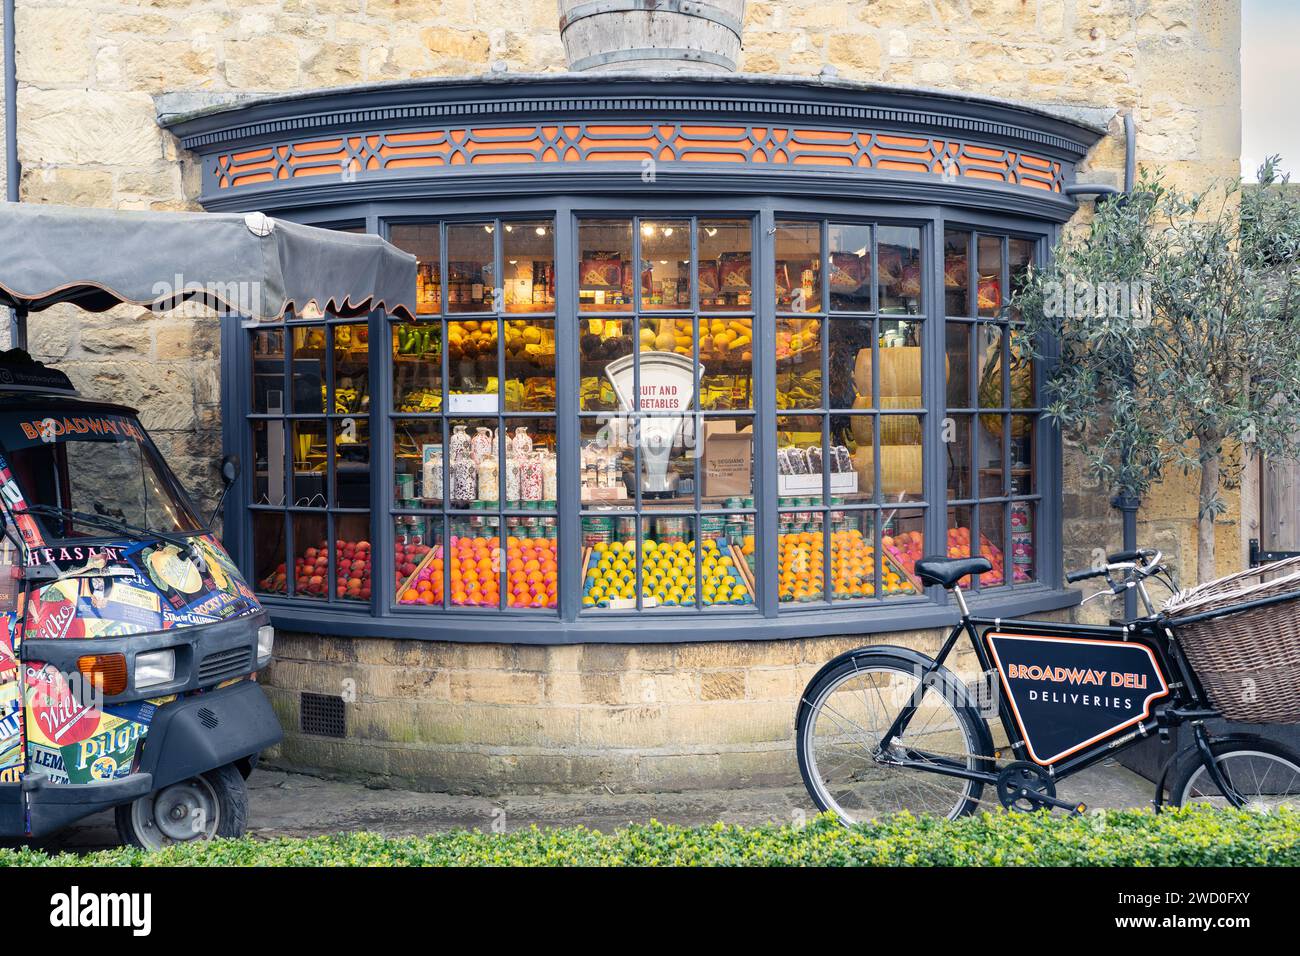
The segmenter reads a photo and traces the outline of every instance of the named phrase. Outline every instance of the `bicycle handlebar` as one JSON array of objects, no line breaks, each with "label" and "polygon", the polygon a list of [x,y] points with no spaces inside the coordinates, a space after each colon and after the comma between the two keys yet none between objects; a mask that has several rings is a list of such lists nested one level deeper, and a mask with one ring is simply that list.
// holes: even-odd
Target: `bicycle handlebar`
[{"label": "bicycle handlebar", "polygon": [[1072,584],[1093,578],[1103,576],[1107,573],[1108,568],[1102,568],[1098,569],[1086,569],[1068,573],[1066,577],[1067,582]]}]

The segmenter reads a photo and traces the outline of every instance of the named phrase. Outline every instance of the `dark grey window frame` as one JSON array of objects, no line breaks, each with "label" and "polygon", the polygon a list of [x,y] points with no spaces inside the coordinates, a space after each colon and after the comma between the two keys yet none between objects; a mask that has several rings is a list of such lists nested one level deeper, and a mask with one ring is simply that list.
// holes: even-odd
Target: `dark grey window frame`
[{"label": "dark grey window frame", "polygon": [[[556,348],[560,611],[453,609],[431,611],[391,606],[388,583],[394,579],[392,505],[391,374],[388,316],[370,315],[372,593],[369,606],[265,597],[265,603],[278,627],[337,635],[521,643],[634,643],[783,638],[895,631],[941,626],[955,619],[956,611],[942,591],[931,587],[924,596],[778,612],[773,581],[778,509],[767,505],[775,486],[775,403],[769,399],[776,374],[773,341],[775,248],[771,233],[778,218],[920,225],[925,255],[924,361],[925,532],[927,543],[946,539],[946,464],[931,452],[940,442],[946,390],[942,376],[945,324],[942,281],[944,228],[960,228],[1033,238],[1045,256],[1059,229],[1053,222],[952,209],[941,205],[763,196],[658,197],[643,192],[627,197],[543,196],[334,205],[322,214],[293,210],[287,217],[315,224],[360,226],[385,236],[391,223],[555,217],[557,338],[571,335],[571,348]],[[752,217],[757,224],[754,254],[755,496],[759,569],[770,568],[759,588],[757,609],[732,612],[716,609],[662,613],[579,614],[581,547],[576,463],[579,431],[576,388],[567,391],[561,383],[577,382],[576,222],[580,216]],[[1061,589],[1060,441],[1045,418],[1039,418],[1036,440],[1039,456],[1038,579],[1035,583],[989,588],[973,596],[973,604],[984,613],[1006,616],[1058,609],[1077,602],[1077,593]],[[251,430],[246,425],[251,392],[247,328],[228,322],[223,330],[223,429],[225,450],[251,463]],[[226,539],[241,568],[253,571],[250,509],[228,508]],[[249,468],[245,468],[231,503],[250,501]],[[1040,389],[1045,368],[1036,369]]]}]

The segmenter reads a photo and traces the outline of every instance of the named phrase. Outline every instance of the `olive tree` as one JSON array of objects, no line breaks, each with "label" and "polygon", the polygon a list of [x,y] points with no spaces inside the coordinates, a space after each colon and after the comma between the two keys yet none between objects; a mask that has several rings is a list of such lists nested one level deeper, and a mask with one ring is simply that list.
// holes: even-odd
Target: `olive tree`
[{"label": "olive tree", "polygon": [[1092,223],[1064,235],[1047,267],[1033,271],[1013,300],[1040,344],[1054,341],[1057,355],[1047,378],[1046,411],[1064,432],[1077,440],[1090,472],[1118,496],[1141,499],[1170,467],[1199,474],[1197,569],[1199,582],[1214,578],[1214,520],[1225,510],[1220,488],[1234,484],[1249,454],[1295,455],[1300,424],[1300,197],[1277,172],[1277,156],[1259,168],[1259,186],[1244,187],[1239,179],[1193,195],[1167,185],[1159,172],[1143,173],[1131,194],[1099,201]]}]

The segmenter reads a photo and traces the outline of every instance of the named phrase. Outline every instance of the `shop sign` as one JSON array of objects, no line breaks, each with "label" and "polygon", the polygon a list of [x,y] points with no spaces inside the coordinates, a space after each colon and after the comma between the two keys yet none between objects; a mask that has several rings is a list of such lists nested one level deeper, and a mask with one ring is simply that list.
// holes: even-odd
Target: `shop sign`
[{"label": "shop sign", "polygon": [[1152,651],[1139,643],[1119,641],[989,632],[984,636],[1015,717],[1034,761],[1045,766],[1145,719],[1153,702],[1169,694],[1167,682]]}]

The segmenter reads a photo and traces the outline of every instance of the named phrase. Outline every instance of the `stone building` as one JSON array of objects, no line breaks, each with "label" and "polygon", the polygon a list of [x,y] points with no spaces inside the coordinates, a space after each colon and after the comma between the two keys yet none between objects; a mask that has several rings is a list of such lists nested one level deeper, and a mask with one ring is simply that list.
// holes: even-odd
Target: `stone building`
[{"label": "stone building", "polygon": [[[505,786],[651,788],[732,786],[790,778],[796,772],[790,743],[794,704],[808,677],[835,654],[871,638],[933,650],[938,631],[896,627],[868,638],[832,626],[685,642],[574,634],[557,643],[512,641],[506,620],[468,635],[431,618],[418,637],[344,622],[293,634],[294,612],[286,608],[269,685],[289,734],[277,758],[287,765],[352,771],[439,788],[487,790]],[[482,76],[472,95],[517,83],[522,95],[567,71],[556,8],[552,0],[274,0],[236,4],[199,0],[103,0],[93,5],[22,0],[17,15],[17,127],[22,201],[151,210],[199,209],[225,187],[212,180],[218,147],[200,146],[203,109],[269,116],[277,95],[341,91],[331,110],[397,84],[442,105],[462,87],[410,81]],[[936,91],[936,111],[995,109],[999,101],[1047,124],[1074,124],[1089,144],[1072,171],[1074,181],[1122,186],[1125,160],[1124,114],[1135,119],[1137,163],[1162,167],[1178,185],[1201,186],[1236,174],[1240,142],[1240,5],[1232,0],[849,0],[837,4],[748,0],[736,80],[711,80],[713,94],[778,98],[770,81],[850,105],[856,96],[877,106],[913,90]],[[38,359],[59,364],[85,392],[134,405],[196,498],[214,497],[223,431],[222,330],[212,317],[117,310],[99,316],[59,309],[31,317],[31,348]],[[1047,532],[1040,542],[1066,569],[1089,563],[1096,549],[1118,545],[1117,517],[1066,447],[1058,481],[1044,487],[1059,503],[1060,536]],[[1195,577],[1195,482],[1178,477],[1154,492],[1139,515],[1139,539],[1172,554],[1183,578]],[[336,739],[302,730],[302,693],[345,698],[347,735]],[[1234,491],[1217,536],[1221,574],[1241,566],[1244,540]],[[506,223],[515,207],[496,198],[481,205],[493,223]],[[215,136],[233,157],[242,150],[230,120]],[[1092,204],[1085,196],[1072,221],[1085,222]],[[1078,614],[1065,599],[1044,613]],[[367,216],[338,216],[365,227]]]}]

